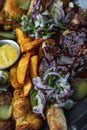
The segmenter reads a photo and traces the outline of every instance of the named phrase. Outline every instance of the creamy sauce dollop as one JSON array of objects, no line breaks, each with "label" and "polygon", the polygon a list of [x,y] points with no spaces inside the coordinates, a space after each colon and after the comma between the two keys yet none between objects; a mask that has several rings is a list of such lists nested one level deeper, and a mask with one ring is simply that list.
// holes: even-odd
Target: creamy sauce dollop
[{"label": "creamy sauce dollop", "polygon": [[14,60],[15,62],[18,56],[18,52],[17,49],[13,46],[9,44],[5,44],[1,46],[0,49],[0,68],[8,67],[9,66],[14,63]]}]

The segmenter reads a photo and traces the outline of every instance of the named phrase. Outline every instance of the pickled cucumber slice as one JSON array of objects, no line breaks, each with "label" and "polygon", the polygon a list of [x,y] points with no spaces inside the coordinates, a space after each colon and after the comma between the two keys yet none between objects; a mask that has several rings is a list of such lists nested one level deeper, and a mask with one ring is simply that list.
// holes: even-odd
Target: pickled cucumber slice
[{"label": "pickled cucumber slice", "polygon": [[1,105],[0,108],[0,119],[2,120],[6,120],[10,118],[12,114],[12,106],[10,105]]},{"label": "pickled cucumber slice", "polygon": [[73,99],[75,100],[79,100],[86,96],[87,94],[87,81],[85,80],[79,79],[81,80],[75,81],[72,85],[72,89],[74,90]]}]

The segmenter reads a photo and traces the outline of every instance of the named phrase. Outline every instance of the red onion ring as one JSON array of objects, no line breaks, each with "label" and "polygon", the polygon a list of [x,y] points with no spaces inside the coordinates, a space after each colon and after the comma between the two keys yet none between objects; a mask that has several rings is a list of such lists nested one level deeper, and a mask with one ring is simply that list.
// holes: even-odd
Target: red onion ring
[{"label": "red onion ring", "polygon": [[63,19],[65,16],[64,10],[61,8],[63,7],[61,7],[57,4],[54,3],[54,5],[57,9],[58,7],[59,12],[60,10],[61,16]]}]

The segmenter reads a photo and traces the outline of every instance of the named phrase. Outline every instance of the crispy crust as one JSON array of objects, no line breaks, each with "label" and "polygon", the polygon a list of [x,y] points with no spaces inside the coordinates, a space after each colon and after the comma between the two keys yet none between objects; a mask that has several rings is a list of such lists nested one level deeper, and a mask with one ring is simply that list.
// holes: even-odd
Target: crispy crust
[{"label": "crispy crust", "polygon": [[10,19],[10,18],[13,19],[20,17],[24,14],[22,13],[26,13],[25,12],[24,10],[19,8],[16,3],[16,0],[6,0],[4,6],[3,11],[4,11],[7,18]]},{"label": "crispy crust", "polygon": [[36,130],[40,129],[43,125],[43,122],[40,116],[32,112],[31,105],[29,99],[29,98],[23,96],[21,92],[21,90],[15,90],[14,92],[14,96],[12,104],[13,108],[13,118],[14,118],[16,122],[16,126],[15,130]]}]

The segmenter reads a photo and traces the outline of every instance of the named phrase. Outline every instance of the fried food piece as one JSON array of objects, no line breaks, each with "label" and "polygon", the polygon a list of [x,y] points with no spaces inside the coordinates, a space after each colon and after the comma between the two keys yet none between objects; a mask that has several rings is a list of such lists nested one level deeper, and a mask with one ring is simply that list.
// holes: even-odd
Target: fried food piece
[{"label": "fried food piece", "polygon": [[67,126],[66,121],[63,110],[62,108],[56,108],[53,106],[52,106],[49,108],[48,109],[46,113],[47,120],[48,124],[50,130],[67,130]]},{"label": "fried food piece", "polygon": [[30,105],[29,107],[29,100],[28,102],[27,98],[25,98],[23,94],[23,90],[21,89],[16,89],[15,91],[14,89],[12,102],[13,112],[13,116],[16,120],[17,119],[23,116],[24,114],[26,117],[27,112],[28,113]]},{"label": "fried food piece", "polygon": [[0,105],[3,105],[10,104],[12,100],[12,92],[10,91],[6,91],[8,92],[4,92],[0,93]]},{"label": "fried food piece", "polygon": [[30,74],[31,78],[37,77],[38,73],[38,57],[39,56],[35,55],[31,57],[30,62],[30,68],[29,71],[30,69]]},{"label": "fried food piece", "polygon": [[25,97],[28,96],[31,89],[33,85],[32,84],[31,80],[27,75],[25,81],[25,82],[23,86],[23,92]]},{"label": "fried food piece", "polygon": [[14,98],[13,103],[13,115],[15,119],[20,118],[22,116],[27,114],[28,113],[29,105],[28,100],[27,99],[22,97],[23,98],[18,98],[15,100]]},{"label": "fried food piece", "polygon": [[36,48],[41,45],[41,43],[44,41],[41,39],[36,39],[32,41],[25,44],[24,44],[23,48],[23,52],[27,52],[32,50]]},{"label": "fried food piece", "polygon": [[16,89],[21,88],[22,88],[22,85],[18,82],[17,75],[17,66],[18,64],[17,63],[13,65],[10,69],[10,80],[12,87]]},{"label": "fried food piece", "polygon": [[13,95],[14,99],[21,98],[23,97],[23,93],[22,89],[15,89],[13,93]]},{"label": "fried food piece", "polygon": [[14,28],[19,27],[20,24],[18,20],[17,22],[17,19],[15,19],[21,17],[25,12],[26,14],[26,11],[22,9],[20,9],[16,3],[16,0],[11,1],[13,0],[3,0],[5,1],[2,9],[0,12],[0,24],[3,25],[5,31],[6,30],[10,30]]},{"label": "fried food piece", "polygon": [[13,130],[12,126],[12,122],[9,120],[5,121],[0,121],[0,130]]},{"label": "fried food piece", "polygon": [[24,32],[19,28],[16,28],[16,32],[18,44],[20,45],[21,52],[23,52],[23,48],[24,44],[28,43],[33,40],[32,39],[32,38],[26,36]]},{"label": "fried food piece", "polygon": [[15,90],[14,93],[13,102],[12,100],[13,112],[13,116],[16,122],[16,126],[15,130],[20,130],[18,129],[23,130],[36,130],[40,129],[43,125],[43,122],[39,115],[36,114],[32,112],[31,105],[29,99],[29,98],[23,96],[22,90],[20,88],[19,90]]},{"label": "fried food piece", "polygon": [[19,119],[16,120],[16,129],[14,130],[40,130],[38,129],[42,128],[43,124],[43,122],[40,116],[34,113],[29,111],[30,112],[26,115],[28,116],[24,116]]},{"label": "fried food piece", "polygon": [[39,46],[42,42],[44,40],[40,39],[37,39],[32,41],[32,38],[25,35],[25,34],[20,28],[16,28],[16,32],[19,45],[20,45],[21,51],[22,53],[30,51],[34,49]]},{"label": "fried food piece", "polygon": [[28,113],[27,118],[27,122],[29,123],[27,123],[29,126],[30,130],[33,130],[31,129],[36,130],[37,130],[41,128],[42,127],[44,122],[39,115],[34,113],[31,111],[32,112]]},{"label": "fried food piece", "polygon": [[4,5],[3,10],[5,14],[5,15],[7,18],[8,19],[13,19],[21,17],[25,12],[23,9],[19,8],[17,4],[16,5],[16,0],[6,0]]},{"label": "fried food piece", "polygon": [[24,84],[25,79],[27,70],[28,68],[29,63],[30,59],[30,53],[25,53],[27,54],[23,54],[18,63],[17,70],[17,77],[18,81],[20,84]]}]

